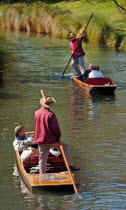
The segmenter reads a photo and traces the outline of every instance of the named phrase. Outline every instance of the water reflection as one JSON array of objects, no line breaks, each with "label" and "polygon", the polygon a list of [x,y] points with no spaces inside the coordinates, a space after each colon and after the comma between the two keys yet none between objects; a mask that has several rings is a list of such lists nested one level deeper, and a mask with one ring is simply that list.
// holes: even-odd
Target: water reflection
[{"label": "water reflection", "polygon": [[[16,188],[20,188],[22,194],[24,194],[24,202],[26,202],[28,207],[32,207],[32,206],[35,201],[36,205],[35,204],[33,205],[38,207],[34,208],[36,210],[36,209],[40,209],[45,210],[54,208],[59,209],[62,202],[62,197],[67,198],[74,199],[73,189],[71,187],[71,192],[66,189],[66,186],[64,189],[63,187],[59,188],[47,187],[42,189],[34,190],[34,193],[30,192],[29,190],[21,178],[18,172],[18,170],[16,164],[14,164],[13,170],[14,168],[13,175],[15,186]],[[65,208],[61,208],[65,210],[68,209],[69,209],[69,203],[67,204]],[[58,195],[59,201],[55,202],[55,199]],[[48,197],[50,194],[50,199],[48,199]],[[60,198],[61,196],[61,200]]]},{"label": "water reflection", "polygon": [[3,52],[0,48],[0,87],[3,87],[4,85],[4,80],[5,66],[5,55],[4,50]]},{"label": "water reflection", "polygon": [[[76,115],[77,115],[78,120],[79,120],[84,117],[82,114],[85,105],[86,106],[88,107],[88,111],[85,112],[89,114],[89,119],[88,117],[89,121],[93,115],[94,111],[94,107],[100,105],[101,105],[101,103],[105,104],[106,103],[111,103],[115,102],[115,95],[100,95],[92,94],[85,92],[83,89],[75,87],[73,89],[72,88],[70,93],[69,91],[70,97],[70,101],[71,101],[70,105],[71,121],[73,121],[73,116]],[[80,119],[79,117],[80,115]]]},{"label": "water reflection", "polygon": [[[1,89],[1,105],[1,139],[0,143],[1,149],[1,196],[3,199],[0,200],[2,209],[7,209],[11,202],[13,206],[12,209],[29,209],[72,209],[70,210],[91,209],[125,209],[126,203],[126,186],[125,179],[126,169],[125,165],[126,161],[125,139],[126,133],[125,128],[126,118],[125,109],[126,87],[125,89],[126,64],[125,53],[117,52],[106,48],[102,48],[92,45],[86,45],[85,48],[86,53],[85,60],[87,67],[89,63],[94,63],[98,65],[106,77],[112,78],[113,82],[119,85],[114,96],[101,96],[86,94],[81,88],[76,88],[72,82],[71,77],[73,70],[70,65],[62,79],[61,77],[66,63],[69,57],[69,49],[67,40],[61,40],[51,39],[33,34],[29,35],[25,33],[7,32],[5,35],[7,42],[6,50],[11,56],[6,61],[6,73],[4,76],[4,85]],[[73,197],[67,193],[60,192],[58,193],[53,190],[49,190],[45,192],[40,191],[34,194],[30,193],[23,185],[20,181],[19,177],[14,177],[14,184],[12,181],[12,168],[14,163],[13,158],[13,149],[12,144],[15,124],[25,124],[28,131],[34,129],[33,120],[34,111],[40,107],[39,102],[40,96],[40,89],[44,90],[45,94],[49,94],[53,95],[57,102],[57,106],[53,108],[58,118],[61,128],[63,139],[70,143],[73,159],[76,166],[80,167],[80,172],[75,173],[75,178],[80,195],[83,196],[83,201]]]}]

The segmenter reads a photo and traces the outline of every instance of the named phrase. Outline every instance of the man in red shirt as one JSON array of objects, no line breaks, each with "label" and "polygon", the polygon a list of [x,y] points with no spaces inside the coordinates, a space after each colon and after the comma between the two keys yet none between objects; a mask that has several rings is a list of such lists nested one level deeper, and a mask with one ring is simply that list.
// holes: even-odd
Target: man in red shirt
[{"label": "man in red shirt", "polygon": [[64,141],[60,139],[61,135],[61,133],[57,118],[56,117],[56,116],[50,109],[56,102],[54,98],[50,96],[46,96],[40,99],[40,103],[42,106],[40,109],[36,111],[34,116],[35,128],[35,141],[38,145],[39,151],[39,170],[40,174],[46,173],[46,166],[47,160],[49,153],[50,147],[52,147],[53,146],[48,144],[54,144],[54,148],[58,148],[59,150],[59,146],[55,145],[55,143],[59,143],[58,142],[63,146],[65,154],[67,158],[69,166],[72,171],[76,170],[80,170],[79,169],[74,167],[73,164],[73,162],[70,153],[70,148],[69,144]]},{"label": "man in red shirt", "polygon": [[76,38],[76,34],[72,33],[71,33],[69,37],[70,38],[70,42],[69,47],[70,45],[70,50],[73,56],[72,57],[71,65],[72,65],[78,75],[83,75],[85,71],[84,57],[85,53],[82,47],[82,44],[83,36],[81,36],[78,38]]}]

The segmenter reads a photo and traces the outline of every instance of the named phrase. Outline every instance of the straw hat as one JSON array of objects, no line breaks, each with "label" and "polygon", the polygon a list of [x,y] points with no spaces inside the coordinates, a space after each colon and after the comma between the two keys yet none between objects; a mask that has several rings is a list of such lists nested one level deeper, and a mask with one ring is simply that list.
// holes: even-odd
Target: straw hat
[{"label": "straw hat", "polygon": [[48,108],[50,108],[56,104],[56,103],[55,99],[51,96],[46,96],[40,99],[40,103],[43,107]]}]

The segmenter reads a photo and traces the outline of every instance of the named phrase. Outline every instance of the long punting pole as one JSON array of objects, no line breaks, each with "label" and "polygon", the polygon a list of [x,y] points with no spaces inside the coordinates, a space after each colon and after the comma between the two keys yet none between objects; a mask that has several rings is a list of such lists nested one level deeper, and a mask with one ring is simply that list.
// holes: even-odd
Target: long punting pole
[{"label": "long punting pole", "polygon": [[[62,78],[64,74],[73,56],[73,55],[75,52],[81,40],[77,43],[77,44],[74,50],[74,51],[71,56],[62,74]],[[87,25],[86,25],[82,35],[84,35],[88,26],[91,19],[92,19],[93,13],[92,13],[88,21]]]},{"label": "long punting pole", "polygon": [[45,97],[43,90],[41,89],[40,91],[42,95],[42,97]]},{"label": "long punting pole", "polygon": [[72,173],[68,164],[68,162],[65,155],[64,150],[62,145],[60,143],[60,148],[62,153],[65,164],[70,175],[72,183],[73,183],[73,186],[76,194],[78,194],[78,191],[73,178]]},{"label": "long punting pole", "polygon": [[[62,145],[60,143],[60,148],[62,153],[65,164],[70,175],[72,183],[73,183],[73,186],[76,194],[78,194],[78,191],[73,178],[70,168],[68,164],[68,162],[65,155],[64,150]],[[41,90],[42,97],[44,97],[44,93],[42,89]]]}]

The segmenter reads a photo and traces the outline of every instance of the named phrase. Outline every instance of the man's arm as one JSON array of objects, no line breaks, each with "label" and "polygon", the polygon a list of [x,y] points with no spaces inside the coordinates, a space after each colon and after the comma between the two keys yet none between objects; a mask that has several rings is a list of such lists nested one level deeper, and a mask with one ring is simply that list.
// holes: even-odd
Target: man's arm
[{"label": "man's arm", "polygon": [[59,126],[58,121],[55,114],[53,112],[50,118],[50,127],[52,131],[53,134],[59,139],[60,139],[61,135],[60,127]]}]

